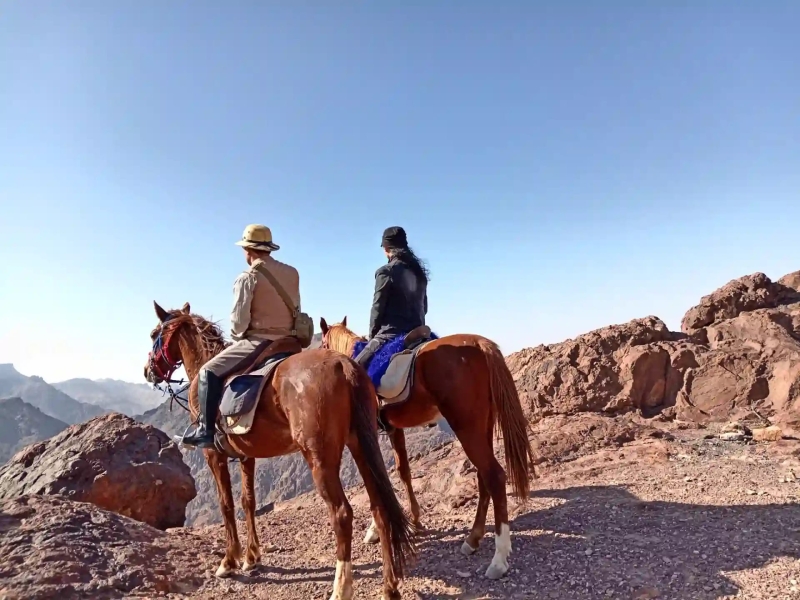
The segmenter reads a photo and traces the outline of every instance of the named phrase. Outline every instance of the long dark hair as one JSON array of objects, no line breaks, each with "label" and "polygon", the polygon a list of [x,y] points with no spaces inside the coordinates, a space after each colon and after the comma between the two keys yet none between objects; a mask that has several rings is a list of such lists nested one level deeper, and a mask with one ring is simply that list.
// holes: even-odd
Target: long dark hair
[{"label": "long dark hair", "polygon": [[407,246],[403,248],[395,248],[391,250],[392,257],[407,265],[417,276],[423,279],[426,283],[429,282],[430,275],[430,271],[426,264],[418,257],[416,255],[410,247]]}]

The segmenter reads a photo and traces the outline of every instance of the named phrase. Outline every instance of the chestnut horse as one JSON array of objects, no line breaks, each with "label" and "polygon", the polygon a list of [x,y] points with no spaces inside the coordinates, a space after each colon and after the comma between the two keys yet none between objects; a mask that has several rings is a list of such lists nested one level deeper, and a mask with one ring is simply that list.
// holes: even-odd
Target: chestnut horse
[{"label": "chestnut horse", "polygon": [[[261,555],[255,520],[254,460],[300,452],[311,469],[316,489],[327,505],[336,540],[336,569],[331,600],[348,600],[353,597],[351,554],[353,512],[344,493],[339,473],[344,447],[348,447],[364,482],[371,504],[373,518],[379,525],[382,543],[384,600],[399,599],[398,582],[408,561],[414,558],[416,549],[412,541],[415,530],[394,492],[379,447],[374,386],[365,371],[352,360],[327,349],[312,349],[289,356],[277,366],[266,384],[255,413],[252,429],[245,435],[228,435],[229,446],[241,456],[242,503],[247,525],[247,542],[243,570],[249,570],[259,562]],[[197,375],[201,366],[227,345],[219,328],[202,317],[192,314],[188,303],[180,310],[166,311],[155,303],[159,323],[152,333],[153,347],[145,371],[145,378],[152,383],[168,381],[177,367],[182,363],[191,382],[189,404],[191,416],[196,421],[198,416]],[[227,537],[227,549],[216,575],[224,578],[238,567],[243,552],[238,538],[227,456],[215,449],[203,449],[206,460],[215,478]]]},{"label": "chestnut horse", "polygon": [[[466,556],[475,553],[485,533],[486,519],[490,498],[494,505],[495,527],[495,554],[486,572],[487,578],[498,579],[507,572],[511,545],[506,492],[506,472],[496,459],[493,447],[493,430],[502,433],[509,478],[515,496],[525,503],[529,494],[529,465],[534,478],[532,449],[527,434],[527,424],[512,376],[497,345],[489,339],[474,334],[458,334],[436,339],[428,343],[418,351],[409,398],[401,403],[386,406],[381,412],[381,421],[389,427],[398,471],[406,489],[414,524],[419,526],[420,509],[413,491],[403,429],[428,424],[444,417],[453,430],[469,459],[478,471],[479,502],[473,526],[461,549]],[[321,318],[322,346],[352,357],[356,342],[366,341],[346,328],[346,316],[341,323],[330,326]],[[374,520],[364,541],[375,543],[382,538]]]}]

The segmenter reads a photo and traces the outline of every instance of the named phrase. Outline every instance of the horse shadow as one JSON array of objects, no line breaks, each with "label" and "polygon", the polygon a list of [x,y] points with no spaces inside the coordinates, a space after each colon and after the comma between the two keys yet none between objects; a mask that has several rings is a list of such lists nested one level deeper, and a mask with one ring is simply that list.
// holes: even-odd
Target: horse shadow
[{"label": "horse shadow", "polygon": [[[476,556],[452,558],[456,542],[451,532],[433,532],[421,541],[421,564],[434,565],[444,554],[449,570],[440,565],[426,568],[424,576],[442,583],[450,592],[415,590],[418,598],[426,600],[523,598],[530,599],[630,599],[669,598],[691,600],[712,600],[736,595],[742,591],[736,581],[736,571],[765,567],[780,558],[794,561],[779,572],[795,576],[763,576],[758,591],[765,598],[789,597],[792,588],[800,588],[800,505],[794,503],[720,506],[642,500],[619,486],[589,486],[531,492],[531,498],[560,500],[556,506],[524,513],[512,521],[513,550],[509,575],[498,582],[482,578],[495,547],[488,534]],[[466,523],[457,540],[468,532]]]}]

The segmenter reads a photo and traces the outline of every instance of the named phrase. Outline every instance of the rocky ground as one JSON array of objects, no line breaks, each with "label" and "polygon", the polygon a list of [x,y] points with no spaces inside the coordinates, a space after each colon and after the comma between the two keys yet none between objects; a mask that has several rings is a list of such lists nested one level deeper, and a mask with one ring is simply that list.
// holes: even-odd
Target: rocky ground
[{"label": "rocky ground", "polygon": [[[607,449],[546,470],[534,486],[528,507],[514,510],[512,570],[500,583],[482,578],[494,550],[490,531],[477,555],[466,559],[458,550],[474,515],[474,499],[457,508],[428,493],[422,496],[428,532],[420,543],[420,561],[403,585],[404,598],[439,599],[551,598],[556,599],[761,599],[800,598],[800,442],[787,440],[768,445],[705,439],[707,430],[675,431],[675,440],[646,439],[615,449]],[[278,551],[264,556],[264,564],[253,574],[222,582],[209,576],[221,557],[222,530],[218,527],[196,530],[204,539],[215,538],[218,555],[203,559],[207,580],[191,597],[212,599],[229,592],[240,598],[287,599],[328,598],[333,577],[334,554],[333,539],[321,502],[311,495],[279,505],[274,512],[258,520],[262,538],[280,546]],[[357,542],[354,549],[357,597],[376,597],[381,585],[378,549]],[[370,520],[363,494],[354,489],[355,527],[361,535]]]}]

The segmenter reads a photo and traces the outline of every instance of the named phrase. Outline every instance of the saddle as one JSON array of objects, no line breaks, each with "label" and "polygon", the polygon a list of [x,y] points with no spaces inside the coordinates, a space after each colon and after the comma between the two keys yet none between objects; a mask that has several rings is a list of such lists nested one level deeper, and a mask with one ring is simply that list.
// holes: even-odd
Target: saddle
[{"label": "saddle", "polygon": [[295,337],[285,337],[271,342],[267,341],[261,343],[246,360],[238,364],[233,371],[225,374],[223,394],[220,402],[218,428],[225,434],[241,435],[249,432],[252,426],[254,415],[264,388],[269,381],[276,367],[287,358],[302,351],[301,343]]},{"label": "saddle", "polygon": [[385,372],[381,377],[377,390],[380,408],[401,403],[407,400],[410,395],[415,369],[415,363],[419,351],[436,338],[428,326],[420,326],[409,332],[405,337],[403,344],[403,350],[392,355]]}]

